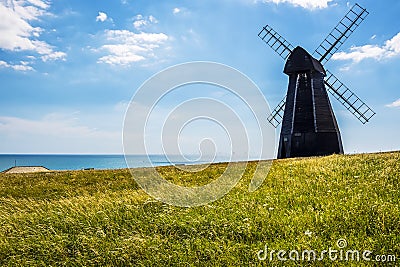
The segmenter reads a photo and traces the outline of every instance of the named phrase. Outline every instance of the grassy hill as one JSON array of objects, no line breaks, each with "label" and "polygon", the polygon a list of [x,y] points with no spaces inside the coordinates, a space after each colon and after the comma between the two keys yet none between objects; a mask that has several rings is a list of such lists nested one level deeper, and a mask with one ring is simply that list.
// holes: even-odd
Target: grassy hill
[{"label": "grassy hill", "polygon": [[[167,205],[152,199],[138,187],[128,170],[101,170],[21,174],[0,174],[0,266],[75,266],[79,265],[140,266],[297,266],[376,266],[382,263],[362,261],[344,260],[348,250],[373,251],[367,255],[372,260],[378,255],[386,255],[386,261],[392,260],[391,255],[397,256],[397,262],[386,262],[380,266],[393,266],[400,264],[400,152],[375,154],[334,156],[317,158],[278,160],[274,162],[271,169],[262,186],[253,193],[247,191],[256,163],[248,164],[245,174],[236,187],[223,198],[206,206],[190,208],[181,208]],[[203,184],[224,171],[226,164],[216,164],[194,175],[167,166],[158,169],[175,183],[189,185]],[[331,261],[325,252],[324,259],[320,261],[322,250],[339,249],[337,242],[347,240],[346,248],[342,245],[342,261],[338,252],[336,261]],[[301,260],[303,250],[314,250],[318,252],[316,261]],[[296,258],[295,250],[299,252],[299,261],[279,261],[278,250],[286,250],[285,259]],[[268,247],[268,257],[261,262],[258,258],[257,253]],[[274,249],[272,261],[268,258]]]}]

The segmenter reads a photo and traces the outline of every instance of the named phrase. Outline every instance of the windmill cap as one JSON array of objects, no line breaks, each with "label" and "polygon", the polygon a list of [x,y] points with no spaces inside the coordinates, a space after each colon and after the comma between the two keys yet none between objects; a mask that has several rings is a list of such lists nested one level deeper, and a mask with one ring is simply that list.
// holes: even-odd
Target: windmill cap
[{"label": "windmill cap", "polygon": [[297,46],[292,52],[288,58],[286,64],[285,63],[284,73],[288,75],[290,74],[302,72],[313,71],[317,71],[326,76],[326,73],[321,63],[310,55],[306,50],[299,46]]}]

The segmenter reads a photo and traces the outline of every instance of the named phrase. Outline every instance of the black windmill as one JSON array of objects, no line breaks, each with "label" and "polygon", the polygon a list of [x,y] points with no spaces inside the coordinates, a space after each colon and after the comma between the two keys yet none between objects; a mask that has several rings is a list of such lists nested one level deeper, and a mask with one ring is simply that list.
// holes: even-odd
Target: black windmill
[{"label": "black windmill", "polygon": [[323,66],[356,29],[369,13],[356,3],[345,16],[329,34],[313,54],[318,60],[309,54],[306,50],[299,46],[295,48],[268,25],[257,35],[286,61],[284,71],[289,77],[289,84],[286,96],[271,113],[267,120],[276,128],[282,122],[278,153],[278,158],[282,158],[329,155],[334,153],[343,155],[343,148],[339,128],[328,97],[327,90],[354,115],[364,124],[376,114],[347,87],[328,71]]}]

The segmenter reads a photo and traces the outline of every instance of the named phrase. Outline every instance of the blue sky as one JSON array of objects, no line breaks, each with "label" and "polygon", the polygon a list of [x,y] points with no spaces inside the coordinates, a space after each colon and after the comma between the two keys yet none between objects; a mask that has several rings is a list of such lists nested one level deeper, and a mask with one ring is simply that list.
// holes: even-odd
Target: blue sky
[{"label": "blue sky", "polygon": [[[335,0],[297,0],[145,1],[135,0],[91,1],[63,0],[52,1],[36,0],[0,0],[0,141],[0,153],[122,153],[122,125],[127,105],[137,89],[151,76],[169,66],[190,61],[215,61],[234,67],[245,74],[257,84],[273,109],[287,91],[287,76],[282,73],[284,62],[258,38],[257,33],[268,23],[294,46],[300,45],[312,52],[355,2]],[[351,89],[378,114],[364,126],[331,96],[331,101],[340,126],[345,153],[399,150],[400,110],[399,71],[400,67],[400,1],[385,1],[359,0],[359,4],[366,8],[371,14],[325,66]]]}]

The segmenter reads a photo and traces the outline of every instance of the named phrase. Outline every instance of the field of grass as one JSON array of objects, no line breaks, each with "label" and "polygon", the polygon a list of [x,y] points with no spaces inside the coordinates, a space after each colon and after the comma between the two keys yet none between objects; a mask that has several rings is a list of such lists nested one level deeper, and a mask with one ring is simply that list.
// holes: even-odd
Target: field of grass
[{"label": "field of grass", "polygon": [[[248,188],[256,163],[248,164],[245,174],[236,187],[221,199],[208,205],[190,208],[173,207],[154,200],[139,188],[128,170],[86,171],[57,172],[29,174],[0,174],[0,266],[197,266],[400,266],[400,152],[375,154],[331,156],[318,158],[280,160],[274,162],[262,186],[250,194]],[[273,260],[260,261],[257,256],[258,252],[268,247],[268,252],[282,250],[295,251],[314,250],[319,253],[330,248],[337,249],[338,239],[346,239],[347,245],[343,250],[373,251],[369,258],[374,259],[376,255],[397,255],[397,261],[384,263],[361,261],[329,260],[328,255],[321,261],[279,261],[277,254],[273,254]],[[206,183],[223,172],[227,164],[215,164],[197,174],[186,173],[171,167],[162,167],[158,170],[176,184],[193,185]]]}]

